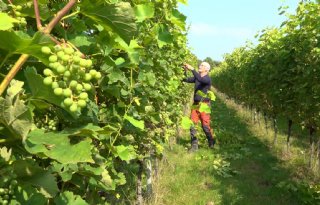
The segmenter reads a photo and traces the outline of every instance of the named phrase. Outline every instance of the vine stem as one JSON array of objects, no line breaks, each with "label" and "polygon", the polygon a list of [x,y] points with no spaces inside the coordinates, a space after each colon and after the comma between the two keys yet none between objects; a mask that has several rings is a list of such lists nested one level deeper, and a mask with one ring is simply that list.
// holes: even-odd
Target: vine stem
[{"label": "vine stem", "polygon": [[64,16],[61,20],[64,20],[78,14],[79,13],[81,12],[79,11],[75,11],[77,12],[74,12],[68,15]]},{"label": "vine stem", "polygon": [[[29,57],[30,56],[26,54],[22,54],[18,60],[1,83],[0,86],[0,96],[1,96],[11,81],[27,60]],[[77,0],[71,0],[65,5],[66,6],[59,11],[58,11],[56,15],[44,29],[42,30],[41,31],[46,34],[50,34],[50,33],[55,26],[60,21],[63,16],[67,14],[67,13],[77,2]],[[35,12],[38,8],[38,3],[33,6],[37,7],[36,9],[35,7]],[[40,15],[38,12],[38,16],[39,20],[40,22]],[[37,3],[37,0],[33,1]],[[37,25],[38,27],[38,22]]]},{"label": "vine stem", "polygon": [[5,57],[0,66],[1,69],[2,67],[11,55],[8,53]]},{"label": "vine stem", "polygon": [[40,32],[42,30],[42,26],[40,16],[38,2],[38,0],[33,0],[34,6],[34,8],[36,20],[37,27]]},{"label": "vine stem", "polygon": [[65,7],[61,9],[61,10],[57,12],[56,16],[54,17],[43,31],[44,33],[49,34],[52,30],[58,23],[67,13],[77,2],[77,0],[70,0]]},{"label": "vine stem", "polygon": [[16,61],[15,65],[14,65],[6,76],[1,83],[0,88],[0,96],[2,95],[6,88],[17,73],[25,62],[26,62],[29,56],[30,55],[24,54],[23,53],[17,61]]}]

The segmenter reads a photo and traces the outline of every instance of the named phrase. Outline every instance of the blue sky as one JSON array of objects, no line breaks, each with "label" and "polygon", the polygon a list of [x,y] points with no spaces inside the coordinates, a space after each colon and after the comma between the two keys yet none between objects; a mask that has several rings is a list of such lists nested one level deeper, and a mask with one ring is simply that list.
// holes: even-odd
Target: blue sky
[{"label": "blue sky", "polygon": [[249,40],[255,42],[254,36],[259,31],[267,27],[276,26],[278,27],[286,18],[285,16],[279,16],[278,8],[281,6],[289,6],[288,12],[293,14],[300,0],[216,0],[188,0],[188,5],[186,6],[182,4],[179,5],[179,9],[183,14],[187,16],[187,23],[190,27],[188,36],[189,46],[194,54],[200,59],[202,60],[207,57],[210,57],[215,60],[223,60],[223,54],[232,52],[234,48],[245,45],[246,41]]}]

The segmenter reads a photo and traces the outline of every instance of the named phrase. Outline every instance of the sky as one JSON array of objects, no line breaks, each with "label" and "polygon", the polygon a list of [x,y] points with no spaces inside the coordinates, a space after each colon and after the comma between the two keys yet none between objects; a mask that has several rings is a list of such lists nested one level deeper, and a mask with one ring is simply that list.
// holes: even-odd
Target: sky
[{"label": "sky", "polygon": [[196,56],[201,60],[210,57],[214,60],[222,61],[224,53],[230,53],[236,48],[245,45],[248,40],[255,44],[258,42],[254,37],[258,32],[265,28],[274,26],[279,27],[286,18],[284,15],[278,15],[278,8],[281,6],[289,6],[288,13],[294,13],[300,0],[216,0],[188,0],[188,5],[179,4],[179,11],[187,16],[187,24],[190,28],[188,35],[188,45]]}]

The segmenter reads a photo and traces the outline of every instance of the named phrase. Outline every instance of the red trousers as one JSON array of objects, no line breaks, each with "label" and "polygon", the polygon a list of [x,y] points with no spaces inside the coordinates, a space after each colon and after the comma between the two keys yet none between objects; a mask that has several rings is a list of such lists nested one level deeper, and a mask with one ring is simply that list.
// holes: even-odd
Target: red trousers
[{"label": "red trousers", "polygon": [[[210,123],[210,113],[200,112],[199,109],[200,106],[197,106],[191,110],[191,119],[195,125],[198,124],[199,120],[201,122],[202,128],[207,138],[209,145],[209,146],[213,144],[214,144],[213,131],[211,128]],[[195,141],[197,141],[195,127],[191,127],[190,131],[191,137],[191,143]]]}]

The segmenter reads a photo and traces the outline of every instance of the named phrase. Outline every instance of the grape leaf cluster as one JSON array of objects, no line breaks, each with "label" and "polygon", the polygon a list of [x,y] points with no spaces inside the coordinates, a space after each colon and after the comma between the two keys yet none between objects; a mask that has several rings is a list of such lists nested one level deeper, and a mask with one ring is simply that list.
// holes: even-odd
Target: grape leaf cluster
[{"label": "grape leaf cluster", "polygon": [[55,95],[65,97],[61,105],[61,106],[67,108],[72,112],[81,111],[82,108],[86,107],[88,98],[88,91],[92,90],[92,85],[91,81],[95,80],[99,80],[101,77],[101,73],[92,68],[92,60],[82,58],[83,54],[80,52],[75,50],[71,47],[64,47],[57,45],[52,49],[46,46],[41,48],[42,53],[47,54],[49,61],[49,68],[44,69],[43,73],[46,77],[44,78],[43,83],[48,86],[51,86]]}]

